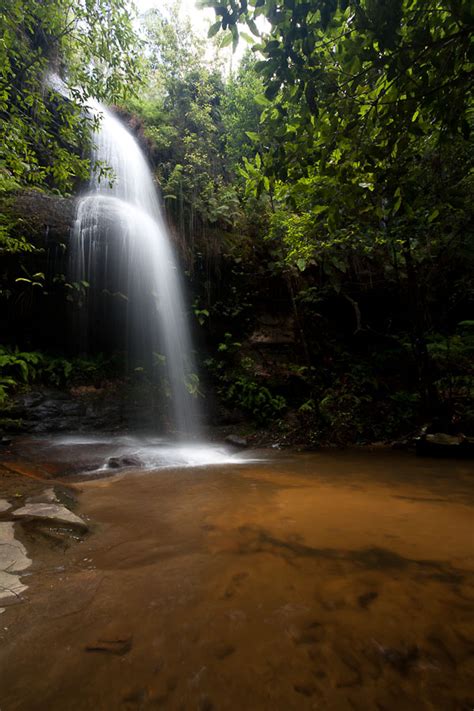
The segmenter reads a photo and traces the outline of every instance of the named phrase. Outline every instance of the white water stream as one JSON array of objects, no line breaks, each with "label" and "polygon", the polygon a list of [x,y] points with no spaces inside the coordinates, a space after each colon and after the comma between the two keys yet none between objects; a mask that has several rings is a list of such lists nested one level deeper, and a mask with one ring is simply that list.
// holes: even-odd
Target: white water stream
[{"label": "white water stream", "polygon": [[110,111],[98,103],[92,103],[91,110],[102,115],[99,129],[95,136],[92,163],[107,166],[113,171],[112,183],[107,176],[99,179],[97,169],[92,175],[88,193],[79,199],[71,245],[71,278],[77,284],[85,280],[90,286],[86,291],[85,319],[79,329],[83,345],[87,345],[87,333],[94,329],[114,328],[114,311],[118,299],[126,310],[126,344],[131,365],[150,371],[166,372],[165,394],[171,399],[172,427],[181,440],[195,439],[199,436],[200,418],[196,395],[191,392],[196,386],[197,378],[177,265],[167,228],[162,216],[155,186],[149,166],[136,140]]}]

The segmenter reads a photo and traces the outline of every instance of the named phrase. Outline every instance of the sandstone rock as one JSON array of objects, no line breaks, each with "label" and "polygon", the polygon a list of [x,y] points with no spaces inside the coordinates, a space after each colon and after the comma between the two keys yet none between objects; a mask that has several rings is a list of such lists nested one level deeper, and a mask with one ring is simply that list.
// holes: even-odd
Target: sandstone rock
[{"label": "sandstone rock", "polygon": [[14,522],[2,522],[0,525],[0,571],[18,572],[27,568],[31,564],[31,560],[27,557],[25,548],[21,542],[15,539],[14,532]]},{"label": "sandstone rock", "polygon": [[416,453],[423,456],[467,458],[474,458],[474,439],[466,437],[463,433],[454,435],[441,432],[434,432],[436,433],[422,434],[416,441]]},{"label": "sandstone rock", "polygon": [[87,530],[88,526],[82,519],[65,507],[59,504],[49,503],[29,503],[14,512],[13,515],[18,518],[23,518],[42,521],[64,526],[72,526],[83,530]]},{"label": "sandstone rock", "polygon": [[22,584],[18,575],[8,573],[4,571],[0,571],[0,600],[18,596],[27,589],[27,585]]},{"label": "sandstone rock", "polygon": [[27,498],[26,503],[29,504],[43,503],[48,504],[53,504],[60,503],[55,493],[53,487],[46,489],[41,493],[37,495]]},{"label": "sandstone rock", "polygon": [[14,532],[14,524],[11,522],[2,522],[0,525],[0,599],[5,599],[19,595],[28,588],[20,582],[19,576],[15,574],[29,567],[31,560],[27,557],[25,548],[21,542],[15,539]]},{"label": "sandstone rock", "polygon": [[449,445],[454,446],[459,445],[463,442],[465,438],[461,435],[454,435],[443,433],[435,433],[431,434],[427,434],[425,437],[426,442],[433,444],[445,445]]},{"label": "sandstone rock", "polygon": [[140,458],[134,455],[123,455],[125,456],[114,457],[110,457],[106,465],[110,468],[137,467],[140,467],[144,465]]}]

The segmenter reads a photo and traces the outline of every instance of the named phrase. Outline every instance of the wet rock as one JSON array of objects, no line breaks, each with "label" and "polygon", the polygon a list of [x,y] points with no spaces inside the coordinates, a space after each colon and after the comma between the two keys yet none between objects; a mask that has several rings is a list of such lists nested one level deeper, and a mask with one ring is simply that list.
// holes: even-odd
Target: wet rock
[{"label": "wet rock", "polygon": [[237,435],[231,434],[224,439],[226,443],[232,446],[240,449],[248,447],[248,442],[246,438]]},{"label": "wet rock", "polygon": [[17,572],[25,569],[31,564],[31,560],[27,557],[25,548],[22,543],[15,538],[14,533],[14,522],[2,522],[0,525],[0,570],[8,570],[11,572]]},{"label": "wet rock", "polygon": [[110,468],[141,467],[142,467],[143,463],[138,456],[132,455],[125,455],[123,456],[115,457],[111,457],[108,459],[107,466]]},{"label": "wet rock", "polygon": [[390,445],[392,449],[402,451],[409,449],[413,446],[413,442],[411,440],[407,439],[402,439],[404,440],[399,440],[393,441]]},{"label": "wet rock", "polygon": [[274,314],[262,313],[257,318],[258,325],[248,340],[251,345],[264,345],[269,346],[295,343],[296,335],[294,317],[282,315],[278,316]]},{"label": "wet rock", "polygon": [[12,439],[6,436],[2,436],[1,438],[0,436],[0,446],[8,446],[12,443]]},{"label": "wet rock", "polygon": [[18,397],[17,402],[19,407],[29,408],[33,408],[43,403],[45,397],[43,393],[34,391],[22,396]]},{"label": "wet rock", "polygon": [[422,434],[416,441],[416,453],[420,456],[424,456],[466,458],[474,458],[474,438],[469,438],[462,434],[449,434],[441,432]]},{"label": "wet rock", "polygon": [[375,643],[377,648],[385,662],[386,662],[396,669],[401,675],[405,676],[412,668],[416,666],[420,658],[420,650],[417,645],[413,645],[405,649],[400,649],[384,647],[376,642]]},{"label": "wet rock", "polygon": [[0,570],[0,600],[18,597],[27,589],[27,586],[22,583],[18,575]]},{"label": "wet rock", "polygon": [[4,499],[0,499],[0,513],[2,513],[10,509],[11,508],[11,504],[6,500]]},{"label": "wet rock", "polygon": [[74,221],[75,209],[75,202],[73,198],[68,198],[51,195],[35,190],[22,189],[10,196],[8,200],[2,202],[2,210],[11,218],[12,222],[20,222],[22,231],[28,240],[41,247],[45,247],[45,233],[47,236],[47,244],[56,243],[68,243],[70,228]]},{"label": "wet rock", "polygon": [[458,445],[462,444],[465,438],[461,435],[454,435],[443,433],[435,433],[431,434],[425,434],[425,441],[432,444],[451,445]]},{"label": "wet rock", "polygon": [[40,503],[49,504],[55,504],[60,503],[53,488],[52,487],[45,490],[41,493],[37,495],[27,498],[26,501],[27,504],[31,503],[32,504]]},{"label": "wet rock", "polygon": [[127,638],[111,640],[97,640],[97,642],[91,645],[86,646],[85,651],[90,652],[96,652],[122,656],[128,653],[132,648],[132,637],[127,637]]},{"label": "wet rock", "polygon": [[358,603],[361,608],[366,609],[377,599],[379,593],[372,591],[367,593],[363,594],[358,597]]},{"label": "wet rock", "polygon": [[222,660],[234,654],[236,650],[234,646],[230,644],[222,643],[217,646],[214,654],[217,660]]},{"label": "wet rock", "polygon": [[62,505],[50,503],[30,503],[19,509],[14,511],[13,515],[18,518],[42,521],[65,526],[72,526],[84,530],[88,530],[87,524],[78,516]]},{"label": "wet rock", "polygon": [[24,570],[30,566],[31,560],[27,557],[25,548],[21,542],[15,539],[14,532],[14,524],[11,522],[0,523],[0,599],[6,599],[20,595],[28,587],[21,583],[19,576],[16,573]]},{"label": "wet rock", "polygon": [[317,688],[312,682],[308,681],[298,683],[294,684],[293,689],[294,687],[295,692],[304,696],[309,697],[313,696],[317,690]]}]

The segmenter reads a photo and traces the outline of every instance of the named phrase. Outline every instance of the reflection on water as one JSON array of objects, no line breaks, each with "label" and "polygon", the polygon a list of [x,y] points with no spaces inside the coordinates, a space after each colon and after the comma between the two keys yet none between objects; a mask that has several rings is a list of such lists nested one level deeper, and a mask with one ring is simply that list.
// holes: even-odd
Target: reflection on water
[{"label": "reflection on water", "polygon": [[29,578],[31,600],[7,610],[6,630],[0,632],[0,682],[2,711],[13,709],[264,709],[394,709],[468,709],[473,705],[474,595],[473,505],[472,464],[418,460],[399,453],[367,454],[346,452],[275,456],[243,466],[226,463],[207,468],[176,468],[81,483],[80,512],[91,520],[94,531],[86,540],[63,551],[58,572],[58,553],[37,545],[36,574]]}]

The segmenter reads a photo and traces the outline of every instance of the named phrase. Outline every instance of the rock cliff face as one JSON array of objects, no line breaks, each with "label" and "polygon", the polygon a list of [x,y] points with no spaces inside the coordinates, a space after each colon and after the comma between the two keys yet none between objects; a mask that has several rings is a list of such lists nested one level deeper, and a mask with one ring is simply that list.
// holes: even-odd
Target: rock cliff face
[{"label": "rock cliff face", "polygon": [[[24,238],[38,249],[33,252],[6,253],[1,256],[4,271],[0,275],[0,292],[2,296],[2,318],[0,322],[0,341],[33,350],[39,347],[64,350],[68,320],[67,312],[67,293],[64,286],[67,279],[67,267],[68,249],[75,213],[75,200],[45,193],[35,190],[21,190],[0,197],[0,212],[2,223],[8,226],[10,237]],[[40,274],[39,284],[33,285],[35,274]]]},{"label": "rock cliff face", "polygon": [[0,203],[0,212],[5,214],[9,222],[15,222],[14,231],[23,235],[36,246],[45,246],[45,242],[60,243],[67,243],[74,220],[75,208],[75,199],[51,195],[34,190],[23,190],[6,196]]}]

